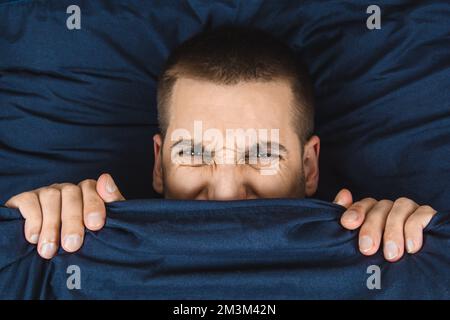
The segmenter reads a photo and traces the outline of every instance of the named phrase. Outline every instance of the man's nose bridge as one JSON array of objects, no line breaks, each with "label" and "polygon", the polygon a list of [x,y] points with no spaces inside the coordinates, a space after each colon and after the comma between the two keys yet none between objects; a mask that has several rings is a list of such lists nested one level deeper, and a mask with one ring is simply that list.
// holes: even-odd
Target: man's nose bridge
[{"label": "man's nose bridge", "polygon": [[213,198],[222,199],[237,199],[242,198],[244,193],[245,193],[242,174],[239,170],[239,165],[233,164],[221,164],[216,166],[213,170],[213,176],[210,181],[210,189],[211,189]]},{"label": "man's nose bridge", "polygon": [[233,165],[239,162],[239,159],[243,157],[242,156],[245,151],[241,148],[235,148],[237,147],[232,148],[224,146],[221,148],[217,148],[215,151],[215,158],[214,160],[216,164],[221,165]]}]

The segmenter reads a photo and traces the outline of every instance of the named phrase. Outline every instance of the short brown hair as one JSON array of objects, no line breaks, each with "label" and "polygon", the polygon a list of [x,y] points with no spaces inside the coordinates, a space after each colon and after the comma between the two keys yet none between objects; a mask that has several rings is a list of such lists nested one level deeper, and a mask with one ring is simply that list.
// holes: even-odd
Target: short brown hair
[{"label": "short brown hair", "polygon": [[207,80],[219,84],[232,85],[242,81],[270,81],[278,79],[287,79],[290,83],[295,100],[293,104],[293,125],[297,130],[302,146],[313,133],[314,127],[314,106],[312,85],[306,69],[292,49],[287,45],[268,33],[261,30],[246,27],[228,26],[223,26],[215,29],[203,31],[184,42],[172,52],[165,65],[158,81],[157,97],[158,117],[159,124],[162,135],[165,136],[168,125],[168,106],[173,86],[178,78],[186,76]]}]

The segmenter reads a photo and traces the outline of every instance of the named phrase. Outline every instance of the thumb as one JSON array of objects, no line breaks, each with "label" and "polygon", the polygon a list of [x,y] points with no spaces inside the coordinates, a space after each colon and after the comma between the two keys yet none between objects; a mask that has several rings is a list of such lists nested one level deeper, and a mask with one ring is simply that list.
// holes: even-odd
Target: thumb
[{"label": "thumb", "polygon": [[104,173],[98,178],[96,188],[97,192],[106,204],[107,203],[117,201],[121,201],[125,200],[125,199],[120,192],[117,187],[113,179],[110,174],[106,173]]},{"label": "thumb", "polygon": [[348,208],[352,205],[353,201],[351,192],[347,189],[344,188],[340,190],[336,196],[333,202],[340,205],[346,207],[344,208]]}]

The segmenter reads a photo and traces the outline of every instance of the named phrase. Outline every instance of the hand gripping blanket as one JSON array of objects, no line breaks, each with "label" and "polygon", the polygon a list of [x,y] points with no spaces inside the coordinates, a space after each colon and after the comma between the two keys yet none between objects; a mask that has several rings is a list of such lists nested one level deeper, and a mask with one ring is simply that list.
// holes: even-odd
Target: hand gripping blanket
[{"label": "hand gripping blanket", "polygon": [[372,257],[366,257],[359,253],[357,244],[358,232],[344,230],[338,222],[344,208],[337,205],[312,199],[300,200],[273,199],[223,202],[205,201],[182,201],[153,199],[118,202],[107,205],[108,216],[105,228],[98,232],[86,231],[85,242],[81,250],[74,254],[69,254],[60,249],[58,255],[49,262],[39,257],[34,246],[27,243],[23,235],[23,221],[18,210],[0,207],[0,299],[450,299],[450,293],[450,214],[438,213],[425,230],[424,248],[416,255],[407,255],[396,263],[385,262],[381,252]]}]

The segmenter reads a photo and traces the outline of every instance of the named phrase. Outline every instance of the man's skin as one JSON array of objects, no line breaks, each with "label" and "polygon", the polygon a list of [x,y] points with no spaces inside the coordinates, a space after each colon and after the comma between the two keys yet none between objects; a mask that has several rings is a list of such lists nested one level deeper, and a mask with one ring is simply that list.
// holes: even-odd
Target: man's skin
[{"label": "man's skin", "polygon": [[[291,119],[291,104],[294,99],[289,83],[284,80],[239,82],[233,85],[220,85],[207,81],[184,77],[176,80],[171,97],[169,126],[163,142],[161,134],[154,135],[155,163],[153,173],[153,188],[170,199],[227,200],[266,198],[301,198],[314,196],[318,186],[320,141],[317,136],[312,136],[306,143],[302,152],[300,140]],[[6,202],[6,206],[19,209],[25,219],[25,237],[30,243],[37,244],[39,254],[48,260],[55,255],[60,241],[65,251],[75,253],[82,245],[85,227],[93,231],[99,230],[104,226],[106,218],[105,203],[125,200],[109,174],[103,174],[96,180],[84,180],[77,185],[68,183],[56,184],[16,195]],[[431,206],[420,206],[410,199],[400,198],[394,201],[365,198],[354,203],[349,189],[342,189],[333,201],[347,208],[341,218],[341,223],[346,229],[353,230],[359,228],[359,249],[365,255],[374,255],[383,241],[384,255],[389,262],[395,262],[402,257],[406,248],[409,253],[416,253],[423,245],[423,230],[436,212]],[[184,128],[193,132],[194,121],[203,121],[203,129],[216,128],[225,133],[226,129],[247,128],[262,129],[279,129],[279,143],[286,147],[286,152],[280,153],[279,171],[274,175],[260,175],[258,165],[204,163],[197,165],[182,164],[171,159],[171,146],[177,141],[171,141],[171,134],[175,129]]]}]

